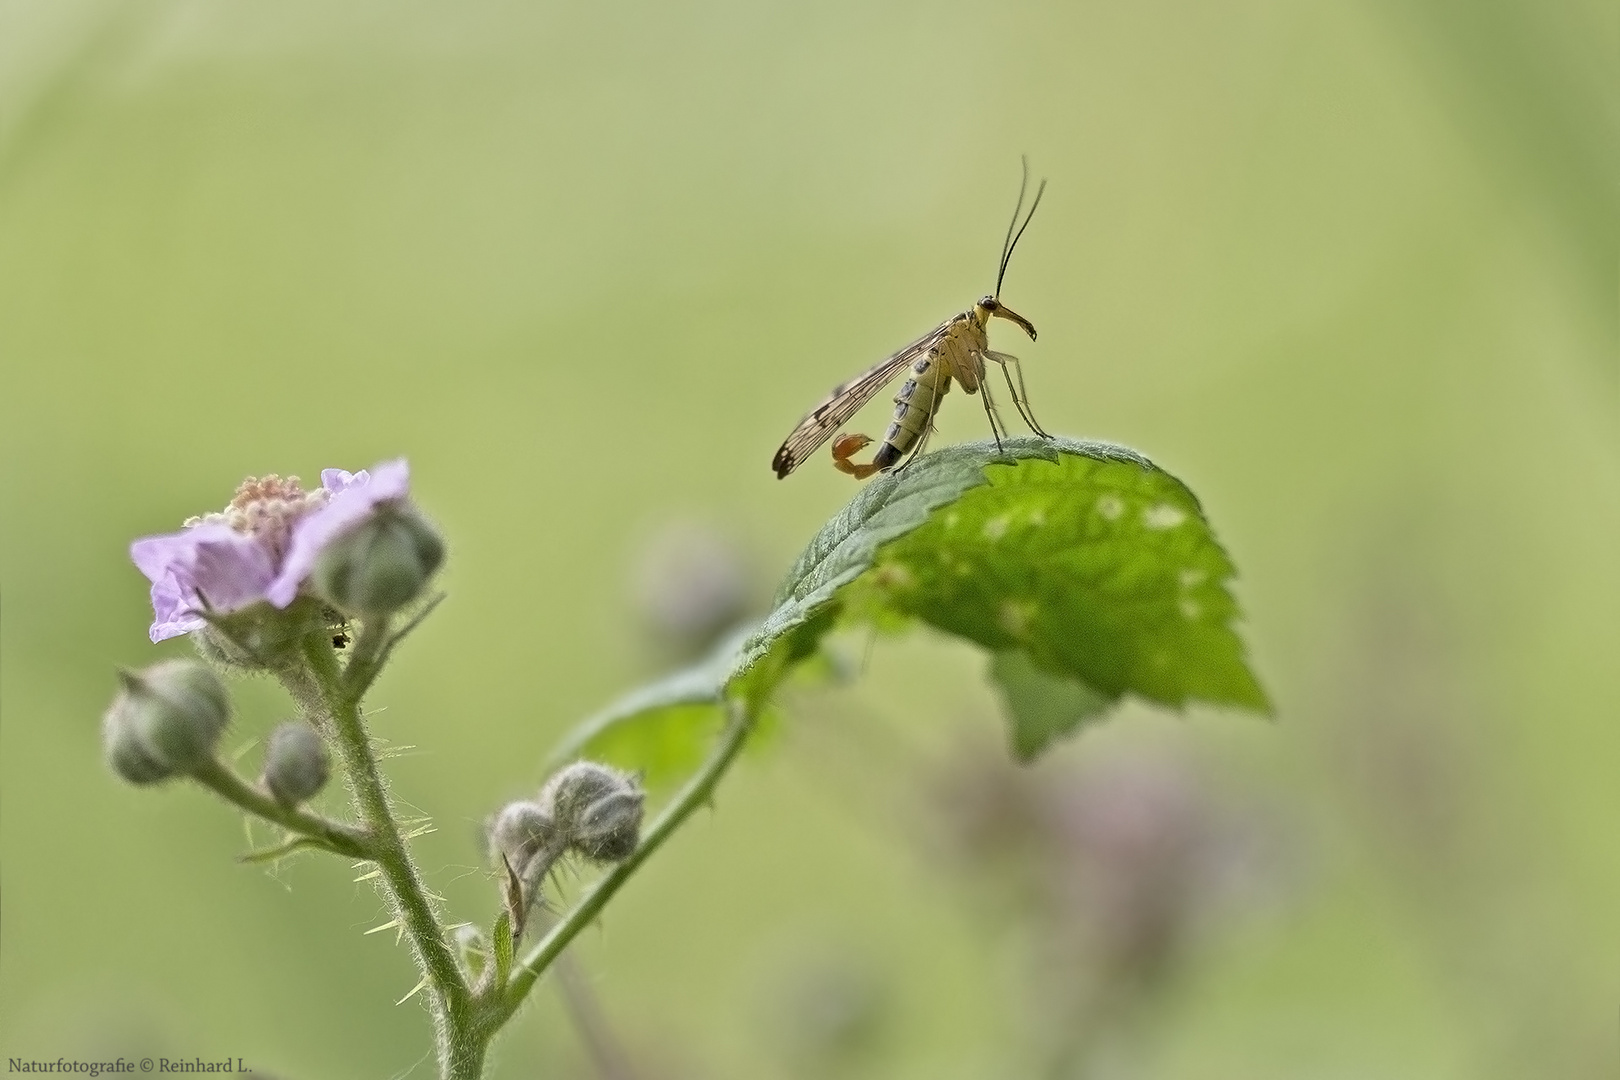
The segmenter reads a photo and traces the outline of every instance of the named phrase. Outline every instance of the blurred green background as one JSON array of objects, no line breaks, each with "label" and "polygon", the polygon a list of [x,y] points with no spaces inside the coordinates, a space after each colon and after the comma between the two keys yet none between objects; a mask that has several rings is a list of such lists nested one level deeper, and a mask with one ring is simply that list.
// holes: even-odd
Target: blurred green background
[{"label": "blurred green background", "polygon": [[[438,824],[416,850],[455,918],[488,920],[495,895],[476,854],[481,818],[538,783],[546,750],[569,724],[658,667],[635,571],[672,523],[693,523],[741,549],[758,597],[855,488],[820,459],[780,484],[767,467],[779,439],[822,392],[988,291],[1023,152],[1051,185],[1002,293],[1042,334],[1017,346],[1044,426],[1136,446],[1193,486],[1241,569],[1246,639],[1279,718],[1127,709],[1036,767],[1053,785],[1119,753],[1172,755],[1263,826],[1262,880],[1186,946],[1121,1051],[1091,1075],[1196,1078],[1612,1077],[1620,996],[1620,607],[1616,240],[1620,145],[1615,4],[1366,0],[1132,4],[374,3],[0,2],[0,313],[3,620],[0,624],[0,1055],[238,1056],[287,1078],[429,1076],[427,1029],[410,964],[371,889],[336,861],[307,857],[270,874],[231,861],[246,843],[238,816],[195,790],[120,786],[100,763],[98,722],[119,665],[185,652],[148,644],[146,583],[127,561],[127,542],[224,504],[242,476],[411,458],[417,498],[449,537],[448,599],[373,695],[398,795]],[[717,804],[656,857],[577,950],[583,977],[639,1077],[1018,1076],[1034,944],[978,895],[986,882],[924,843],[941,762],[1000,753],[996,713],[977,653],[921,634],[874,648],[855,688],[803,694],[781,739],[741,764]],[[495,1052],[497,1077],[595,1076],[559,998],[544,987]],[[793,995],[819,964],[870,1039],[823,1052]],[[264,681],[241,687],[240,744],[288,713],[287,702]],[[952,396],[941,437],[983,436],[975,403]]]}]

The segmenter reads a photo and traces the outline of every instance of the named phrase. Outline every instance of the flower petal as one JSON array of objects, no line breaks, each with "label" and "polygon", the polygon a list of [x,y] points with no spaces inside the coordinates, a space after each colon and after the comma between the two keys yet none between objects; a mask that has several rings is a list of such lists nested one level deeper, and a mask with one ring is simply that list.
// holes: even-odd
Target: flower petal
[{"label": "flower petal", "polygon": [[254,537],[239,533],[227,526],[199,526],[190,531],[200,533],[207,529],[209,534],[198,537],[195,546],[192,582],[208,611],[230,612],[263,599],[275,573],[273,558],[268,549]]},{"label": "flower petal", "polygon": [[169,572],[173,565],[183,562],[189,563],[194,542],[192,535],[193,530],[189,529],[178,533],[146,537],[131,542],[130,555],[137,568],[154,583]]},{"label": "flower petal", "polygon": [[300,586],[312,571],[321,551],[331,542],[367,517],[377,504],[405,497],[409,491],[409,468],[405,459],[397,459],[351,475],[335,469],[323,470],[322,482],[333,494],[325,504],[296,523],[287,554],[278,573],[266,592],[267,597],[277,608],[284,608],[292,602]]},{"label": "flower petal", "polygon": [[352,473],[339,469],[324,469],[321,474],[322,486],[328,491],[335,494],[357,483],[363,484],[369,480],[369,474],[367,470],[362,470],[357,473]]},{"label": "flower petal", "polygon": [[138,539],[130,547],[133,562],[152,583],[151,596],[155,619],[149,631],[153,642],[187,633],[203,625],[202,612],[228,613],[263,599],[274,574],[273,556],[259,541],[222,524],[202,524],[176,533]]},{"label": "flower petal", "polygon": [[166,572],[152,585],[150,594],[155,618],[149,630],[149,636],[153,643],[188,633],[205,625],[205,621],[200,616],[193,614],[194,608],[186,599],[174,575]]}]

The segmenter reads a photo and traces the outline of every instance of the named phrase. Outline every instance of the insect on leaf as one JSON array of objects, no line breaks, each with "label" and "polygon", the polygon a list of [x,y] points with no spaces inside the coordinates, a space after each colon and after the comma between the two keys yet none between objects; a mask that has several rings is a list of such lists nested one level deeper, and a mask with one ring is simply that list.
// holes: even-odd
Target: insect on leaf
[{"label": "insect on leaf", "polygon": [[1019,437],[947,447],[870,483],[813,538],[778,591],[773,609],[758,627],[723,644],[707,660],[622,698],[575,730],[556,757],[611,751],[609,759],[635,769],[695,761],[720,721],[720,703],[730,695],[765,700],[835,625],[858,618],[916,619],[987,648],[995,657],[990,676],[1000,684],[1009,713],[1014,755],[1026,760],[1128,694],[1177,708],[1195,701],[1269,712],[1267,697],[1249,669],[1235,628],[1239,610],[1228,587],[1235,571],[1190,491],[1179,481],[1130,449],[1105,443]]}]

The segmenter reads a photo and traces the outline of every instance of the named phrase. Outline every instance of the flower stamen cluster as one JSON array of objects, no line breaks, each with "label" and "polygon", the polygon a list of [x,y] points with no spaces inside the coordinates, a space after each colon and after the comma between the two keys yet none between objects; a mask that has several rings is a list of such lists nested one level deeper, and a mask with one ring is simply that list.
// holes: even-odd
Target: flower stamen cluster
[{"label": "flower stamen cluster", "polygon": [[[188,518],[179,532],[142,538],[131,544],[131,558],[150,581],[154,617],[149,636],[155,642],[200,630],[223,616],[262,605],[266,616],[287,609],[305,591],[324,553],[376,517],[409,521],[414,554],[405,567],[414,580],[392,590],[390,596],[413,595],[442,558],[442,543],[408,506],[409,469],[402,459],[355,473],[334,469],[323,470],[321,488],[305,492],[297,477],[272,475],[245,479],[223,511]],[[400,576],[396,558],[387,569],[396,578]]]},{"label": "flower stamen cluster", "polygon": [[298,520],[326,503],[332,492],[323,487],[307,493],[296,476],[280,477],[274,473],[263,477],[248,477],[239,485],[231,502],[221,511],[190,517],[183,522],[183,527],[190,528],[206,524],[222,524],[258,541],[277,559],[283,558],[291,541],[293,529]]}]

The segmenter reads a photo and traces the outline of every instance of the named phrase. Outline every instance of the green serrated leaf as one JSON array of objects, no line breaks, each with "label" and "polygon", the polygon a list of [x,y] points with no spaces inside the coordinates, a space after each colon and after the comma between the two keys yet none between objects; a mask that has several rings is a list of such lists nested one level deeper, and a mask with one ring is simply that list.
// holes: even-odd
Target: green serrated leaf
[{"label": "green serrated leaf", "polygon": [[[1017,460],[1011,455],[998,455],[992,445],[987,455],[981,443],[947,447],[917,460],[905,469],[876,477],[817,534],[790,570],[776,596],[776,608],[762,630],[779,623],[798,624],[828,600],[839,587],[851,581],[871,565],[878,547],[922,525],[934,510],[960,497],[964,492],[987,482],[983,467],[991,460]],[[1055,460],[1056,453],[1047,442],[1035,439],[1024,456]]]},{"label": "green serrated leaf", "polygon": [[[1181,483],[1132,450],[1107,443],[1025,437],[947,447],[866,485],[813,539],[783,582],[772,611],[757,628],[729,639],[700,663],[625,696],[579,726],[553,755],[554,763],[583,755],[649,771],[652,782],[693,764],[721,720],[721,703],[730,696],[763,705],[790,671],[816,652],[824,635],[845,620],[892,627],[916,618],[1002,653],[1023,654],[1033,672],[1076,682],[1108,703],[1129,692],[1177,707],[1193,699],[1268,711],[1266,698],[1244,662],[1241,643],[1231,627],[1238,610],[1227,588],[1234,568],[1214,538],[1195,498]],[[1058,720],[1015,718],[1015,751],[1034,754],[1064,729]]]},{"label": "green serrated leaf", "polygon": [[1107,697],[1130,693],[1176,707],[1193,699],[1269,711],[1266,697],[1245,664],[1241,642],[1232,628],[1238,609],[1227,587],[1235,569],[1210,530],[1196,499],[1180,482],[1135,453],[1102,444],[1004,439],[1008,452],[1045,448],[1059,451],[1050,458],[1004,466],[986,457],[988,483],[967,492],[920,526],[884,546],[862,583],[895,609],[998,652],[1020,650],[1046,672],[1073,677]]},{"label": "green serrated leaf", "polygon": [[747,629],[723,641],[704,660],[627,694],[575,727],[552,752],[549,763],[553,768],[582,757],[644,771],[645,781],[653,786],[692,765],[701,755],[705,739],[720,724],[723,695],[737,671],[744,644],[755,631]]},{"label": "green serrated leaf", "polygon": [[723,701],[728,697],[753,698],[763,721],[768,714],[763,707],[782,678],[817,652],[819,641],[836,622],[837,604],[828,604],[807,619],[785,626],[770,637],[759,627],[742,631],[723,642],[704,660],[623,696],[576,727],[550,755],[551,767],[582,757],[640,771],[645,785],[653,789],[690,770],[700,759],[711,738],[724,725]]},{"label": "green serrated leaf", "polygon": [[658,788],[687,773],[701,761],[704,747],[723,725],[723,709],[713,702],[705,704],[661,706],[629,715],[602,730],[583,747],[580,756],[639,773],[645,787]]},{"label": "green serrated leaf", "polygon": [[1101,716],[1117,701],[1117,695],[1105,695],[1074,679],[1053,675],[1036,668],[1025,653],[1014,650],[994,654],[988,674],[1000,689],[1006,709],[1012,755],[1024,764],[1033,761],[1057,739],[1075,732],[1085,720]]}]

